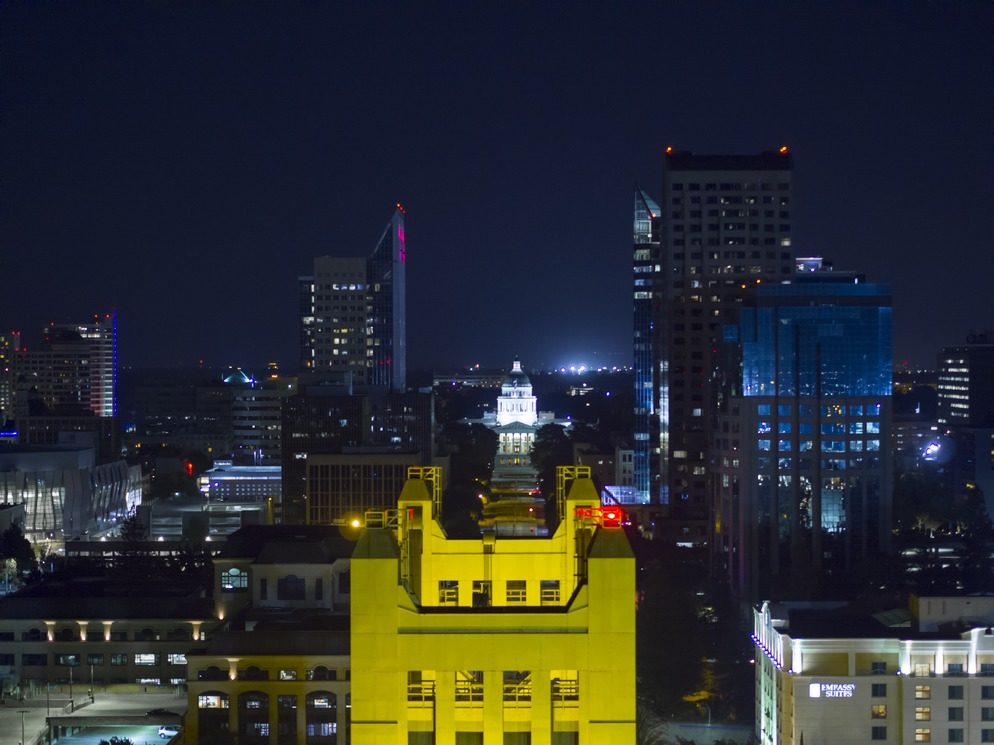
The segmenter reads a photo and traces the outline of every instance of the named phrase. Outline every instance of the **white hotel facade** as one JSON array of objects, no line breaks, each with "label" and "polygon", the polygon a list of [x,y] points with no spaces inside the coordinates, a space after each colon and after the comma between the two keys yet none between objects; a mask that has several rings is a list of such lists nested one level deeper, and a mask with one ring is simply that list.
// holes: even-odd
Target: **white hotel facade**
[{"label": "white hotel facade", "polygon": [[845,745],[861,743],[994,743],[994,597],[911,597],[910,608],[858,616],[844,602],[766,603],[754,611],[754,632],[756,680],[756,736],[762,745]]}]

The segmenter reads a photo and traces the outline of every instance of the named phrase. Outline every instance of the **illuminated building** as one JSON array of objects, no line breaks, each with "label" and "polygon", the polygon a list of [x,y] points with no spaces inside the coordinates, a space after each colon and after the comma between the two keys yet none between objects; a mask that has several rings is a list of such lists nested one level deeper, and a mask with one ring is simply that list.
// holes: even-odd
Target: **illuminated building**
[{"label": "illuminated building", "polygon": [[141,465],[129,466],[123,459],[98,465],[94,449],[62,446],[48,450],[19,448],[0,451],[0,503],[24,503],[25,517],[23,528],[26,537],[34,543],[43,542],[53,535],[59,541],[94,530],[111,527],[141,501],[142,493]]},{"label": "illuminated building", "polygon": [[232,394],[231,415],[233,446],[232,458],[237,465],[279,465],[281,461],[281,409],[283,400],[296,392],[296,379],[272,375],[260,381],[252,381],[249,387],[235,389]]},{"label": "illuminated building", "polygon": [[969,335],[965,345],[944,348],[938,357],[938,437],[931,439],[926,447],[938,448],[937,452],[926,454],[926,459],[946,465],[956,491],[978,487],[983,493],[989,515],[994,516],[994,331]]},{"label": "illuminated building", "polygon": [[665,392],[659,384],[661,366],[665,364],[660,351],[662,325],[658,308],[661,297],[660,221],[661,209],[643,190],[636,188],[634,210],[633,286],[634,324],[633,336],[634,362],[634,417],[633,482],[639,503],[664,502],[663,474],[668,473],[668,433],[661,416],[664,409],[656,397]]},{"label": "illuminated building", "polygon": [[[644,389],[636,390],[637,435],[649,435],[649,457],[659,454],[659,490],[655,490],[655,473],[649,472],[650,501],[666,505],[667,538],[699,544],[707,540],[708,455],[714,412],[713,382],[719,361],[714,352],[726,325],[736,323],[744,285],[774,281],[793,273],[791,182],[792,157],[786,148],[757,155],[697,155],[668,148],[664,156],[662,198],[660,202],[658,262],[653,261],[654,229],[652,204],[644,199],[642,219],[636,214],[636,244],[636,279],[657,274],[655,283],[635,291],[659,293],[648,298],[655,326],[645,338],[644,306],[636,305],[636,331],[642,332],[637,344],[652,344],[651,380],[644,350],[638,350],[636,380],[653,386],[651,401],[646,401]],[[646,488],[644,443],[637,469],[639,489]],[[644,408],[653,420],[646,427]]]},{"label": "illuminated building", "polygon": [[315,258],[312,276],[299,278],[301,324],[301,371],[347,373],[357,385],[385,387],[396,392],[406,389],[406,267],[407,255],[403,208],[398,205],[370,257],[343,257],[323,256]]},{"label": "illuminated building", "polygon": [[331,526],[249,526],[231,535],[214,564],[215,615],[223,621],[206,646],[202,645],[188,659],[188,706],[184,732],[187,742],[208,743],[214,737],[234,735],[239,743],[350,743],[350,669],[349,650],[350,558],[355,540]]},{"label": "illuminated building", "polygon": [[755,285],[743,302],[738,326],[726,327],[724,368],[733,370],[722,380],[713,445],[713,556],[717,566],[725,567],[732,587],[747,598],[762,597],[791,583],[794,594],[810,587],[813,574],[846,571],[860,561],[888,551],[891,526],[891,465],[890,430],[892,379],[890,287],[866,282],[851,274],[825,271],[798,275],[789,283]]},{"label": "illuminated building", "polygon": [[48,683],[67,685],[72,677],[75,685],[73,697],[77,705],[88,699],[87,691],[92,685],[125,684],[155,686],[180,686],[186,681],[188,653],[204,644],[216,624],[210,599],[203,598],[201,588],[191,589],[166,580],[147,580],[123,594],[119,580],[93,576],[68,579],[48,579],[0,599],[0,648],[5,690],[10,696],[15,685],[23,692]]},{"label": "illuminated building", "polygon": [[442,745],[495,742],[541,745],[629,745],[635,741],[635,655],[634,558],[614,509],[602,507],[587,468],[562,466],[558,473],[558,513],[565,515],[553,537],[517,538],[485,533],[482,539],[448,539],[438,522],[441,491],[438,469],[413,469],[395,511],[385,512],[378,522],[369,521],[351,560],[352,742],[361,745],[376,743],[435,743]]},{"label": "illuminated building", "polygon": [[911,597],[910,609],[886,609],[872,614],[838,602],[802,603],[765,603],[754,612],[756,736],[762,745],[811,745],[845,743],[994,743],[994,598],[987,596],[947,597]]},{"label": "illuminated building", "polygon": [[501,384],[501,392],[497,399],[496,411],[485,412],[483,419],[466,421],[482,424],[495,432],[498,437],[498,444],[491,481],[495,486],[511,490],[530,491],[536,487],[537,472],[532,465],[530,455],[537,431],[540,427],[550,424],[557,424],[569,428],[570,420],[557,420],[552,412],[539,412],[530,379],[522,367],[520,360],[515,359]]},{"label": "illuminated building", "polygon": [[89,413],[96,417],[113,418],[117,412],[116,392],[117,376],[116,313],[96,314],[92,323],[51,323],[45,328],[39,348],[30,350],[22,347],[11,355],[14,394],[13,409],[16,417],[54,413],[67,414]]}]

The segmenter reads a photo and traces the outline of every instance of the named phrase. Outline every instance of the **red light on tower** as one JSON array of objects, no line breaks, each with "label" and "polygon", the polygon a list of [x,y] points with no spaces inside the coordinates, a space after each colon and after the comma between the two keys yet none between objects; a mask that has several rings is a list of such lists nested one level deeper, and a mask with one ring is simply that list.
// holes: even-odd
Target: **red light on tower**
[{"label": "red light on tower", "polygon": [[785,155],[789,153],[789,149],[787,145],[783,145],[779,148],[779,152],[781,155]]},{"label": "red light on tower", "polygon": [[674,150],[672,146],[666,146],[665,151],[666,154],[668,155],[672,154]]},{"label": "red light on tower", "polygon": [[193,474],[193,465],[191,461],[187,460],[184,464],[185,473],[188,477],[192,478]]},{"label": "red light on tower", "polygon": [[602,508],[602,527],[620,527],[624,520],[624,512],[620,507],[614,506]]}]

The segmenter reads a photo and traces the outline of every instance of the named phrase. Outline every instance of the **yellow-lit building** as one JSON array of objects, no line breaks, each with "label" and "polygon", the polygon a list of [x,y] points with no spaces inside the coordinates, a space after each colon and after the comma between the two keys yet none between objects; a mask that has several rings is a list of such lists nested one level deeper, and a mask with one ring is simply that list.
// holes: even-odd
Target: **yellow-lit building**
[{"label": "yellow-lit building", "polygon": [[370,517],[351,560],[351,738],[355,745],[630,745],[635,742],[635,583],[633,554],[615,511],[602,507],[587,467],[561,467],[558,486],[560,523],[553,537],[503,537],[489,531],[480,539],[448,539],[437,520],[441,493],[439,469],[414,468],[401,494],[397,510]]}]

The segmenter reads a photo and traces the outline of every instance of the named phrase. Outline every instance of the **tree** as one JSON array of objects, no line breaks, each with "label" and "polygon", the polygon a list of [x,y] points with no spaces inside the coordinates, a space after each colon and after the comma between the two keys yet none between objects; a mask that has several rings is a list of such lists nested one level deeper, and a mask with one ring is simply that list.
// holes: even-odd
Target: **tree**
[{"label": "tree", "polygon": [[31,544],[26,538],[18,525],[13,524],[0,534],[0,557],[7,559],[13,559],[16,563],[17,575],[38,574],[38,562]]}]

